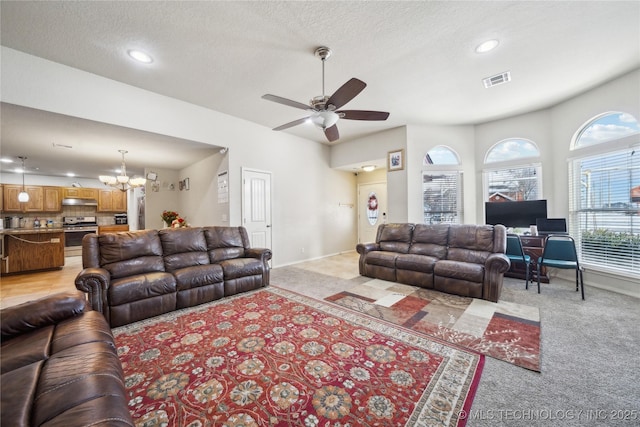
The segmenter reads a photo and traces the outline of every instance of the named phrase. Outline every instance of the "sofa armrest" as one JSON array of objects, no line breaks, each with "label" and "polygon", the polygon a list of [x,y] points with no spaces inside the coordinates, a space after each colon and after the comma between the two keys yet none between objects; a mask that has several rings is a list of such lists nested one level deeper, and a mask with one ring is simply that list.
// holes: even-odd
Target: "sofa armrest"
[{"label": "sofa armrest", "polygon": [[76,291],[57,293],[46,297],[3,309],[0,313],[1,323],[1,337],[2,341],[6,340],[42,327],[55,324],[65,319],[79,315],[88,309],[87,302],[84,295],[80,292]]},{"label": "sofa armrest", "polygon": [[356,251],[361,255],[365,255],[366,253],[380,249],[380,247],[378,243],[358,243],[356,247]]},{"label": "sofa armrest", "polygon": [[485,279],[483,285],[483,299],[494,302],[498,302],[501,294],[503,284],[504,274],[510,267],[510,261],[506,255],[501,253],[492,253],[487,259],[485,263]]},{"label": "sofa armrest", "polygon": [[245,251],[245,256],[247,257],[260,259],[261,261],[265,263],[270,260],[271,260],[272,256],[272,250],[265,248],[247,248]]},{"label": "sofa armrest", "polygon": [[108,298],[107,293],[110,283],[110,274],[107,270],[102,268],[90,267],[82,270],[77,276],[75,280],[75,285],[77,289],[86,293],[91,307],[93,310],[101,312],[109,322]]}]

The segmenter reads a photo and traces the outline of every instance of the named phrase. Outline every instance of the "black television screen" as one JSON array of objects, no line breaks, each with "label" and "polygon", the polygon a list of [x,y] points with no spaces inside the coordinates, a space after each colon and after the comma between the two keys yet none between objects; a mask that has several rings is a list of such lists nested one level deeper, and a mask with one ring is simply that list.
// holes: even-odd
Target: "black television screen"
[{"label": "black television screen", "polygon": [[485,223],[491,225],[502,224],[507,227],[519,228],[522,227],[528,227],[531,225],[536,225],[538,218],[547,218],[547,200],[527,200],[529,201],[491,202],[485,202]]},{"label": "black television screen", "polygon": [[566,234],[567,231],[566,220],[565,218],[539,218],[536,224],[537,228],[538,234],[542,235],[555,234]]}]

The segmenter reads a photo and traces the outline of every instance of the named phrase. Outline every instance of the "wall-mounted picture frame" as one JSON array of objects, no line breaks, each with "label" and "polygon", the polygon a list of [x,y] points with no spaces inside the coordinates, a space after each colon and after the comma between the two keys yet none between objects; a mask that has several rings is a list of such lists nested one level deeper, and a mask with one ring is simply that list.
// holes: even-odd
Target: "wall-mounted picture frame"
[{"label": "wall-mounted picture frame", "polygon": [[190,189],[190,185],[189,178],[185,178],[184,181],[184,189],[188,191]]},{"label": "wall-mounted picture frame", "polygon": [[395,171],[404,169],[404,149],[398,149],[400,150],[389,151],[387,159],[387,167],[388,171]]}]

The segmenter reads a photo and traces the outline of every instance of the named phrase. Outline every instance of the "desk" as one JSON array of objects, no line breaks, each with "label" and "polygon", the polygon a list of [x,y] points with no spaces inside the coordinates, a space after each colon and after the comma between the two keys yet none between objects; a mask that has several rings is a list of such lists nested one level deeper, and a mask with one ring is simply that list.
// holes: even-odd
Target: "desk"
[{"label": "desk", "polygon": [[[536,282],[537,259],[541,257],[545,247],[546,236],[539,236],[521,235],[520,238],[523,248],[524,254],[531,256],[531,278]],[[525,265],[522,263],[512,263],[510,269],[504,276],[519,278],[524,280],[526,276]],[[545,283],[549,283],[549,278],[547,275],[546,267],[542,267],[541,271],[540,282]]]}]

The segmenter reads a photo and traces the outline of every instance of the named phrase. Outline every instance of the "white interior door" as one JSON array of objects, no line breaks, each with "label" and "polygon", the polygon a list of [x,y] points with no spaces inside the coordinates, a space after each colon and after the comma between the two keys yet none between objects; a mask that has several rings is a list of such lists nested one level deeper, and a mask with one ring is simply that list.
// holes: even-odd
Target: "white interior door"
[{"label": "white interior door", "polygon": [[247,230],[250,240],[251,246],[259,248],[271,248],[271,172],[266,172],[247,169],[242,169],[242,180],[243,184],[242,207],[243,225]]},{"label": "white interior door", "polygon": [[369,183],[358,185],[358,242],[362,243],[375,242],[378,225],[386,222],[387,204],[387,188],[386,183]]}]

